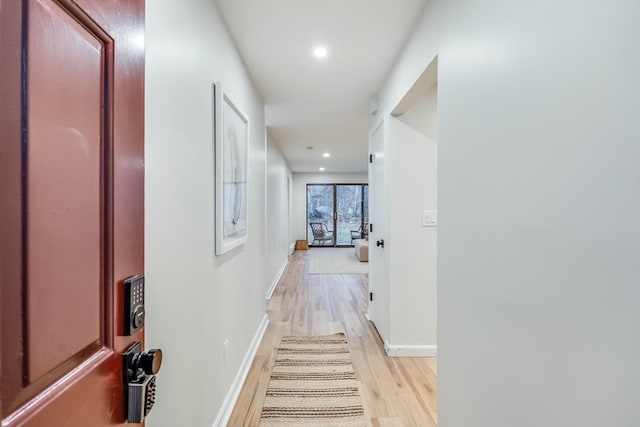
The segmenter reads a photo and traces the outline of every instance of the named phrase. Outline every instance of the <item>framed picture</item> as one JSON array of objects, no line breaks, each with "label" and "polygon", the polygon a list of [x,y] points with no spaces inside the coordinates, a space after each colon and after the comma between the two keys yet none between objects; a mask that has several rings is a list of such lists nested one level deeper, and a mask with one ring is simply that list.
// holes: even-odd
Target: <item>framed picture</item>
[{"label": "framed picture", "polygon": [[214,122],[215,156],[216,244],[216,254],[220,255],[246,242],[248,237],[247,206],[248,202],[247,179],[249,128],[248,116],[232,101],[222,89],[221,83],[217,82],[214,86]]}]

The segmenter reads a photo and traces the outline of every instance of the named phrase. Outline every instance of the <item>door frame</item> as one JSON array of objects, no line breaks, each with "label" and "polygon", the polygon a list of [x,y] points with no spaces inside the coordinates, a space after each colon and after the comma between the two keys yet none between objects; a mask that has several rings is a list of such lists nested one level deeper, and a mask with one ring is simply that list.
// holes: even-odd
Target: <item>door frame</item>
[{"label": "door frame", "polygon": [[[367,312],[367,318],[373,325],[381,339],[380,340],[386,353],[389,345],[390,326],[389,321],[389,252],[383,248],[370,243],[369,260],[369,278],[368,283],[370,295]],[[369,220],[372,227],[369,232],[369,240],[372,242],[378,239],[388,240],[388,216],[387,191],[388,187],[386,170],[383,171],[379,184],[373,172],[378,152],[374,151],[373,138],[378,132],[382,132],[382,158],[388,161],[386,157],[387,145],[389,137],[389,115],[385,110],[371,127],[369,133],[369,153],[373,157],[369,164]],[[376,204],[372,202],[372,195],[374,200],[378,197],[382,199],[380,204],[384,218],[379,219],[376,215],[381,215],[375,208]],[[370,191],[372,182],[374,186],[374,191]],[[372,217],[372,206],[373,208],[374,217]],[[381,187],[376,189],[376,184]]]}]

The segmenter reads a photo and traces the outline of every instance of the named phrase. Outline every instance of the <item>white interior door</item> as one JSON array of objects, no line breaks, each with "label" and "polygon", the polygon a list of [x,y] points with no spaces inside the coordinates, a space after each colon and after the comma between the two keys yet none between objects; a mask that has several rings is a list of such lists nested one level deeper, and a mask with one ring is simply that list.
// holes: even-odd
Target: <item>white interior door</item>
[{"label": "white interior door", "polygon": [[383,245],[378,246],[377,242],[383,243],[388,234],[387,187],[385,165],[385,122],[381,120],[370,135],[370,151],[372,158],[369,164],[369,220],[372,228],[369,234],[369,287],[372,294],[372,300],[369,305],[369,319],[374,323],[386,346],[388,339],[388,318],[389,302],[388,279],[388,254]]}]

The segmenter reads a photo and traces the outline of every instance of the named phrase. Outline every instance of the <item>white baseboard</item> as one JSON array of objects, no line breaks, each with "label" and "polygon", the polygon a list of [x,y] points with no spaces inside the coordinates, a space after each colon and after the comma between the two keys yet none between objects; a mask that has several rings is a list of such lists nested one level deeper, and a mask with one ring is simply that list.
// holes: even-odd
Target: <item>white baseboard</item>
[{"label": "white baseboard", "polygon": [[437,345],[391,345],[386,342],[385,347],[386,352],[389,357],[437,357]]},{"label": "white baseboard", "polygon": [[263,337],[269,322],[266,312],[254,336],[249,348],[244,358],[237,374],[233,382],[222,406],[213,424],[213,427],[222,427],[226,426],[239,396],[260,343]]},{"label": "white baseboard", "polygon": [[290,245],[289,250],[289,255],[293,255],[294,251],[295,253],[295,248],[296,242],[292,242]]},{"label": "white baseboard", "polygon": [[[390,345],[388,341],[384,339],[384,349],[387,356],[392,357],[437,357],[437,345]],[[368,312],[364,314],[368,321],[371,321]]]},{"label": "white baseboard", "polygon": [[288,263],[288,258],[289,257],[285,258],[277,274],[269,288],[266,292],[265,296],[267,300],[271,298],[276,288],[278,283],[282,276],[285,270]]}]

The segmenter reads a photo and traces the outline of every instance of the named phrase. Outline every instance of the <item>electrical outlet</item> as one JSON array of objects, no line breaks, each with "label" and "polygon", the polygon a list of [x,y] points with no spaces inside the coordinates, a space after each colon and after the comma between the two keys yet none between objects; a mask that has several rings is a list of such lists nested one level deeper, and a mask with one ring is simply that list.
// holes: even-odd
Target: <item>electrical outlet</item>
[{"label": "electrical outlet", "polygon": [[226,339],[223,344],[223,363],[225,367],[227,365],[228,357],[229,346],[230,342],[229,339]]}]

